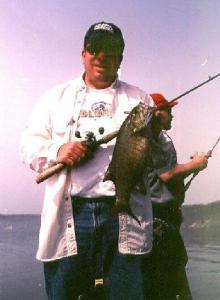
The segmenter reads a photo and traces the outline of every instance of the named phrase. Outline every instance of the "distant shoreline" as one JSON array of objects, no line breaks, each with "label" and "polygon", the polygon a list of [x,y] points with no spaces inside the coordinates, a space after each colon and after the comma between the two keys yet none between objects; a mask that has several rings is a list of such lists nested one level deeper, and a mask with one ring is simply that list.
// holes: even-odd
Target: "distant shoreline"
[{"label": "distant shoreline", "polygon": [[[220,200],[218,200],[204,204],[183,204],[182,206],[183,210],[184,210],[188,208],[204,208],[208,207],[215,206],[219,207],[219,211],[220,209]],[[0,213],[0,217],[10,216],[8,217],[17,216],[22,216],[29,217],[27,216],[34,217],[40,217],[41,215],[41,213]]]}]

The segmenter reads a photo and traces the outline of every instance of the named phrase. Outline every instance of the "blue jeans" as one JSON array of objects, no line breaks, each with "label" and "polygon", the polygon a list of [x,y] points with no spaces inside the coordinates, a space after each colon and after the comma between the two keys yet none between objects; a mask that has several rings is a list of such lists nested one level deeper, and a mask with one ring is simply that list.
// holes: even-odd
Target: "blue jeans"
[{"label": "blue jeans", "polygon": [[73,201],[73,207],[76,235],[78,251],[78,255],[64,258],[56,261],[44,263],[44,271],[47,295],[49,300],[77,300],[80,294],[87,294],[88,299],[99,299],[93,297],[95,278],[103,277],[105,299],[114,300],[143,300],[143,287],[141,267],[141,256],[125,255],[118,254],[118,216],[111,213],[114,201],[109,199],[105,201]]}]

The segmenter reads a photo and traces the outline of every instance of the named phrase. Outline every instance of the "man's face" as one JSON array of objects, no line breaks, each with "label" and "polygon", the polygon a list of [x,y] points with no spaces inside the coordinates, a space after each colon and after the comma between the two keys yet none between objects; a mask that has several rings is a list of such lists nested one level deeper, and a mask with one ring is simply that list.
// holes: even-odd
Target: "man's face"
[{"label": "man's face", "polygon": [[92,52],[87,50],[83,50],[82,55],[85,71],[85,81],[89,86],[100,89],[103,88],[110,86],[115,79],[116,78],[118,69],[119,69],[122,58],[122,54],[114,54],[108,53],[102,50],[101,50],[97,52]]},{"label": "man's face", "polygon": [[167,130],[171,129],[172,125],[172,118],[173,120],[172,109],[169,107],[167,107],[160,110],[160,116],[159,121],[162,128],[163,126],[163,129]]}]

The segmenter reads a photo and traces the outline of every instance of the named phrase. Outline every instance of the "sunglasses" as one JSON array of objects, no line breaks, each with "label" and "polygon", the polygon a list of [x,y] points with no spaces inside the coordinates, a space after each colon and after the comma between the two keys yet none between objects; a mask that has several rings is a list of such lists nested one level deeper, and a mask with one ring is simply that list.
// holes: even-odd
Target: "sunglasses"
[{"label": "sunglasses", "polygon": [[114,56],[118,56],[122,54],[122,52],[121,45],[117,42],[119,41],[114,40],[96,39],[95,39],[86,45],[85,50],[89,52],[91,54],[96,54],[102,51],[108,55]]}]

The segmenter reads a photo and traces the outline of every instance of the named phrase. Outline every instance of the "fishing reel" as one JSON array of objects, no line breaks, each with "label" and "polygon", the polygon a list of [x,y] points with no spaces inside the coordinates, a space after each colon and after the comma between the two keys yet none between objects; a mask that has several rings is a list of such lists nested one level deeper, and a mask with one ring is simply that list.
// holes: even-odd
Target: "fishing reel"
[{"label": "fishing reel", "polygon": [[[92,151],[96,150],[97,146],[98,148],[99,142],[98,144],[97,139],[94,133],[95,132],[89,131],[86,134],[85,139],[83,141],[84,144]],[[77,138],[81,138],[81,134],[80,131],[76,131],[75,133],[75,137]],[[100,127],[98,130],[101,135],[104,133],[104,127]]]}]

